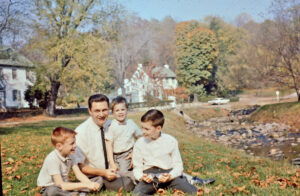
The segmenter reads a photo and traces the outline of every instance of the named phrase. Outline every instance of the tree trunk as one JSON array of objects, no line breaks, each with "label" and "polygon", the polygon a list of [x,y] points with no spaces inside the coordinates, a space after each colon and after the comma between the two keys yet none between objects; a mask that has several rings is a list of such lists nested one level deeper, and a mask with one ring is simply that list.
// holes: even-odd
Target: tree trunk
[{"label": "tree trunk", "polygon": [[50,96],[50,100],[47,107],[47,114],[50,116],[55,116],[55,111],[56,101],[58,93],[59,88],[61,84],[59,83],[61,82],[55,81],[51,81],[51,87]]}]

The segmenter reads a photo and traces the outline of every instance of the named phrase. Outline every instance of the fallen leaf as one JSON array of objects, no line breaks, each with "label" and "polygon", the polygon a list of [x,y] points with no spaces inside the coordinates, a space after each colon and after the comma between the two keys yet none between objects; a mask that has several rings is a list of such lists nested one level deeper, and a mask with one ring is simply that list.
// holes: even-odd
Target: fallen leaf
[{"label": "fallen leaf", "polygon": [[236,172],[235,172],[232,174],[237,180],[239,177],[240,176],[243,174]]},{"label": "fallen leaf", "polygon": [[231,168],[227,165],[226,164],[226,169],[229,171],[231,171]]},{"label": "fallen leaf", "polygon": [[243,192],[246,188],[246,185],[245,185],[241,187],[236,187],[239,192]]},{"label": "fallen leaf", "polygon": [[175,189],[173,192],[172,196],[173,194],[173,196],[184,195],[184,192],[180,190]]},{"label": "fallen leaf", "polygon": [[287,184],[288,183],[284,182],[280,185],[280,189],[285,189],[287,185]]},{"label": "fallen leaf", "polygon": [[164,195],[165,194],[165,190],[161,188],[160,187],[157,191],[158,194],[160,195]]},{"label": "fallen leaf", "polygon": [[203,195],[203,189],[199,188],[198,187],[197,194],[198,195]]},{"label": "fallen leaf", "polygon": [[14,178],[20,181],[22,178],[22,176],[21,175],[17,175],[15,176],[14,177]]}]

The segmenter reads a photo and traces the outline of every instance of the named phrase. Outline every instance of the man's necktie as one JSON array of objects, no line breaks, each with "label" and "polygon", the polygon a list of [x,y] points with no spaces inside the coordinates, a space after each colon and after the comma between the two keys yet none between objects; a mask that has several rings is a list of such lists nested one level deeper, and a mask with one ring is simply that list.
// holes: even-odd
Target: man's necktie
[{"label": "man's necktie", "polygon": [[103,127],[99,128],[101,129],[101,133],[102,141],[103,150],[105,161],[105,169],[108,169],[108,161],[106,147],[105,140],[104,131]]}]

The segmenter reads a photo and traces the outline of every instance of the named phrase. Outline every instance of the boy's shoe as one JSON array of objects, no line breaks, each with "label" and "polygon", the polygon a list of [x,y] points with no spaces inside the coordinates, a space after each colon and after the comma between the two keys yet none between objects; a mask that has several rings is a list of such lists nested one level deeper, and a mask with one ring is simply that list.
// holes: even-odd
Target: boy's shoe
[{"label": "boy's shoe", "polygon": [[215,179],[214,178],[204,179],[199,178],[195,176],[194,176],[191,181],[190,183],[193,185],[202,185],[211,184],[215,182]]}]

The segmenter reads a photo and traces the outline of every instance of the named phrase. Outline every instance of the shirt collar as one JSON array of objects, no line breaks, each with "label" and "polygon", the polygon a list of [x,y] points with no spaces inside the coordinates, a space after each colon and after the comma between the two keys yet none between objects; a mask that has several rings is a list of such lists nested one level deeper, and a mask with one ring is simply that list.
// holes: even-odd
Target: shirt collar
[{"label": "shirt collar", "polygon": [[120,125],[127,125],[127,121],[129,120],[126,119],[122,122],[120,122],[116,120],[119,126]]},{"label": "shirt collar", "polygon": [[[92,117],[89,117],[90,124],[92,127],[93,128],[97,130],[100,130],[100,127],[93,121]],[[107,132],[108,128],[111,124],[111,119],[108,118],[104,124],[103,127],[105,132]]]},{"label": "shirt collar", "polygon": [[90,126],[95,129],[99,129],[99,127],[94,121],[91,116],[90,118],[89,116]]},{"label": "shirt collar", "polygon": [[72,159],[68,156],[64,157],[63,157],[56,148],[55,150],[55,153],[58,158],[63,162],[67,162],[67,161]]}]

